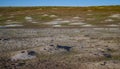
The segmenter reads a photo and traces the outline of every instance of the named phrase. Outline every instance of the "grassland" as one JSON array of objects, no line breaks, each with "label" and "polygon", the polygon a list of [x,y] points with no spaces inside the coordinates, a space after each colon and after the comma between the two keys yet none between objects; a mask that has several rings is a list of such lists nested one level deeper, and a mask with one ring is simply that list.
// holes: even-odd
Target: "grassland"
[{"label": "grassland", "polygon": [[[0,25],[4,27],[4,26],[9,25],[6,27],[14,27],[31,28],[50,27],[55,27],[55,25],[60,25],[60,27],[87,27],[85,26],[94,27],[119,27],[120,23],[119,24],[120,20],[120,6],[97,6],[99,7],[95,6],[97,7],[0,7]],[[55,22],[53,21],[57,21],[57,24],[46,24],[46,22]],[[19,25],[23,25],[21,26],[8,26],[11,25],[15,25],[13,24],[17,25],[15,24]],[[69,24],[74,24],[75,23],[79,23],[75,25],[71,25]],[[68,22],[64,24],[64,21],[70,21]],[[26,17],[28,17],[31,19],[26,19]],[[85,24],[80,24],[80,23],[84,23]]]},{"label": "grassland", "polygon": [[120,67],[120,14],[120,6],[92,6],[90,7],[0,7],[0,69],[119,69]]}]

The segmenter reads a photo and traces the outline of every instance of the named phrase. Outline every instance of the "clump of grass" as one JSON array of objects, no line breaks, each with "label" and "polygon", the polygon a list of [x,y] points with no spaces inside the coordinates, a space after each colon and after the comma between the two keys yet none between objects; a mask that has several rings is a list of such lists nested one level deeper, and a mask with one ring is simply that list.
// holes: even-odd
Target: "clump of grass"
[{"label": "clump of grass", "polygon": [[63,23],[60,25],[64,26],[68,26],[70,24],[68,23]]},{"label": "clump of grass", "polygon": [[55,19],[48,16],[35,15],[31,16],[35,19],[34,20],[41,22],[46,22],[54,20]]}]

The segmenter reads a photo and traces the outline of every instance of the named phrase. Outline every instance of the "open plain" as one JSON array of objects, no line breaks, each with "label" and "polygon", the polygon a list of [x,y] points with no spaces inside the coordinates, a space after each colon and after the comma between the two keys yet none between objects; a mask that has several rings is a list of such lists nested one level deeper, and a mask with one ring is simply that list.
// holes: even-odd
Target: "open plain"
[{"label": "open plain", "polygon": [[120,6],[101,6],[97,7],[25,7],[8,7],[0,7],[0,60],[0,69],[120,69]]}]

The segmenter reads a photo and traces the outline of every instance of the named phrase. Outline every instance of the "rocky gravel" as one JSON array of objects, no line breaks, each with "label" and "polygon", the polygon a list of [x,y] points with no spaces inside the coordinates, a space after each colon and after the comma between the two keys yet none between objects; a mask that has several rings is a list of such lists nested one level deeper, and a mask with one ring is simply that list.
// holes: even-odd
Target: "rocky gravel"
[{"label": "rocky gravel", "polygon": [[[72,69],[76,68],[81,69],[119,69],[120,61],[119,63],[120,57],[120,50],[119,52],[120,46],[120,29],[118,28],[42,28],[40,29],[0,29],[0,62],[1,68],[6,69],[12,68],[16,67],[16,69],[22,69],[20,68],[27,69],[31,69],[31,65],[32,66],[36,69],[38,68],[47,69],[67,69],[71,68]],[[2,65],[3,62],[6,65]],[[8,61],[6,60],[11,59]],[[112,68],[111,66],[112,64]]]}]

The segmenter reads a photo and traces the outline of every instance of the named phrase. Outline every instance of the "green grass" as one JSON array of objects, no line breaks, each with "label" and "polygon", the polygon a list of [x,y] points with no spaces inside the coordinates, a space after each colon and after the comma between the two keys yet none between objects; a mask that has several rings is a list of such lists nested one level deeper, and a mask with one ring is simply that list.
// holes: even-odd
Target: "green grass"
[{"label": "green grass", "polygon": [[54,20],[56,18],[52,18],[49,16],[43,16],[39,14],[40,15],[35,14],[33,16],[32,14],[33,20],[40,22],[40,23],[47,22]]}]

